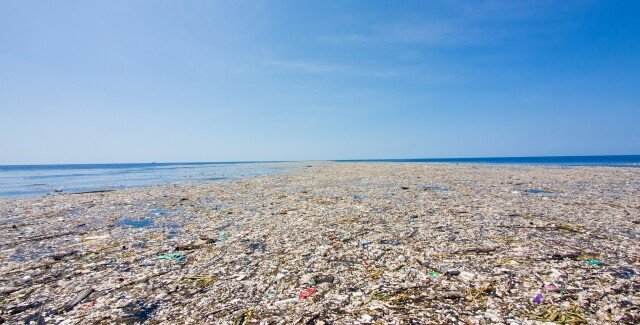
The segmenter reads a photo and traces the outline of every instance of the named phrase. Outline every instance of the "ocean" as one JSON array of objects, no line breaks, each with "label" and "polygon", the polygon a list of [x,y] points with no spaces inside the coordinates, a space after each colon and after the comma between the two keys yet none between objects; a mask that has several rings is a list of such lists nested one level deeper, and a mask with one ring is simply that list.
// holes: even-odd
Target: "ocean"
[{"label": "ocean", "polygon": [[[197,163],[138,163],[116,164],[79,164],[57,165],[0,165],[0,198],[5,198],[62,193],[73,193],[89,191],[109,190],[163,184],[176,184],[215,181],[222,179],[252,177],[273,173],[286,169],[287,167],[269,162],[199,162]],[[640,167],[640,155],[628,155],[624,156],[584,156],[550,157],[519,157],[404,159],[342,160],[334,160],[334,162],[412,162],[437,163],[520,164],[574,166]]]}]

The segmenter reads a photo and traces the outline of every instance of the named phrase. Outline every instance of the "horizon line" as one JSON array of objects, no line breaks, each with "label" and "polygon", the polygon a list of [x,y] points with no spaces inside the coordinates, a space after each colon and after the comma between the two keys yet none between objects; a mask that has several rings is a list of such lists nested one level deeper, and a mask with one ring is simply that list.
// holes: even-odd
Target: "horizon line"
[{"label": "horizon line", "polygon": [[519,159],[542,158],[577,158],[600,157],[640,157],[640,154],[609,154],[605,155],[566,155],[532,156],[492,156],[470,157],[444,157],[400,158],[369,158],[339,159],[313,159],[291,160],[267,160],[223,161],[196,161],[150,162],[115,162],[93,163],[60,163],[44,164],[40,163],[32,164],[0,164],[0,167],[17,166],[61,166],[94,165],[126,165],[161,164],[165,165],[170,164],[229,164],[252,163],[274,163],[297,162],[311,162],[315,161],[326,162],[354,162],[401,161],[438,160],[461,160],[484,159]]}]

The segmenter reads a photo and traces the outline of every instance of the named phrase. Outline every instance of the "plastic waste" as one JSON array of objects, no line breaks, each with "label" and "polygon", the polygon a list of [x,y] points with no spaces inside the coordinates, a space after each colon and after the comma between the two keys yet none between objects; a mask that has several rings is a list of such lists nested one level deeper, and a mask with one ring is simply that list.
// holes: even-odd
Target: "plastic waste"
[{"label": "plastic waste", "polygon": [[332,275],[316,275],[313,279],[314,282],[318,284],[321,283],[332,283],[335,281],[335,277]]},{"label": "plastic waste", "polygon": [[299,294],[299,299],[302,300],[306,299],[315,294],[316,290],[313,288],[309,288],[302,290]]},{"label": "plastic waste", "polygon": [[110,237],[109,235],[103,235],[99,236],[93,236],[87,237],[80,239],[80,242],[86,242],[99,240],[106,239]]},{"label": "plastic waste", "polygon": [[174,253],[161,253],[156,256],[157,259],[162,260],[168,260],[180,262],[184,261],[185,257],[185,256],[179,253]]},{"label": "plastic waste", "polygon": [[277,300],[274,304],[277,306],[284,305],[292,303],[297,303],[298,301],[298,299],[294,298],[289,298],[291,299],[286,299],[278,301]]},{"label": "plastic waste", "polygon": [[532,302],[537,303],[541,303],[542,301],[542,296],[539,292],[532,300]]},{"label": "plastic waste", "polygon": [[67,302],[64,306],[64,310],[69,311],[73,309],[78,304],[89,296],[94,292],[94,289],[90,288],[82,291],[77,294],[74,299],[71,300]]},{"label": "plastic waste", "polygon": [[459,275],[462,280],[468,282],[474,279],[476,275],[472,273],[468,272],[462,271]]},{"label": "plastic waste", "polygon": [[635,275],[635,271],[631,269],[623,269],[617,272],[616,271],[616,276],[621,279],[630,279]]},{"label": "plastic waste", "polygon": [[253,251],[259,250],[263,252],[265,251],[265,245],[262,243],[258,242],[254,242],[249,245],[250,250]]},{"label": "plastic waste", "polygon": [[586,262],[591,265],[600,266],[602,265],[602,262],[596,259],[587,259]]}]

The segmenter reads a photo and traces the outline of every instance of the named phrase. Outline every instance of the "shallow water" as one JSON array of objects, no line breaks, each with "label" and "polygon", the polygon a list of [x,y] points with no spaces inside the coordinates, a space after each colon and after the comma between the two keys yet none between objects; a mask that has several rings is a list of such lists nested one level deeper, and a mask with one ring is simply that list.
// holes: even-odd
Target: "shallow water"
[{"label": "shallow water", "polygon": [[531,194],[551,194],[555,193],[553,191],[537,189],[529,189],[527,190],[524,191]]},{"label": "shallow water", "polygon": [[449,191],[451,190],[447,187],[438,185],[429,185],[422,188],[425,190],[442,191]]},{"label": "shallow water", "polygon": [[68,193],[118,189],[151,185],[188,183],[213,181],[230,178],[252,177],[272,173],[286,168],[284,166],[267,163],[165,163],[159,164],[151,163],[149,164],[99,164],[77,165],[30,165],[0,166],[0,198],[17,197],[36,195],[52,194],[57,192]]},{"label": "shallow water", "polygon": [[136,219],[124,218],[126,219],[121,219],[116,225],[121,227],[142,228],[150,227],[154,225],[154,223],[152,219]]},{"label": "shallow water", "polygon": [[158,307],[160,305],[156,303],[145,304],[145,301],[142,299],[140,299],[124,307],[123,310],[126,315],[124,318],[120,319],[120,322],[127,324],[134,324],[143,323],[148,320]]}]

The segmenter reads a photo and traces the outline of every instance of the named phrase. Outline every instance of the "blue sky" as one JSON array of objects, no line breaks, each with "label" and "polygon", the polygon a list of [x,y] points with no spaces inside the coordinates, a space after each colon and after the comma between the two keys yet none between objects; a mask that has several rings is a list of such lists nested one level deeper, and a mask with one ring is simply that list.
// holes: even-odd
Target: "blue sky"
[{"label": "blue sky", "polygon": [[15,1],[0,1],[0,164],[178,161],[217,161],[563,155],[618,154],[640,154],[640,1],[109,1]]}]

